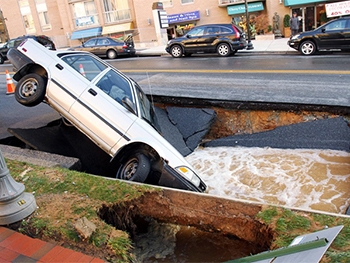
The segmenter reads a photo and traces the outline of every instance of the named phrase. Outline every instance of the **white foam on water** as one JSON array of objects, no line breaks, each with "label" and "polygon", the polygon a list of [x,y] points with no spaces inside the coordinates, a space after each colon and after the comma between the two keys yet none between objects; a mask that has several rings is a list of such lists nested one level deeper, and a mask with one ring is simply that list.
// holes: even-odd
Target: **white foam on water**
[{"label": "white foam on water", "polygon": [[350,153],[341,151],[328,150],[284,149],[249,147],[212,147],[204,148],[200,147],[186,158],[194,167],[208,186],[208,190],[210,194],[224,197],[235,198],[279,205],[337,213],[344,213],[350,203]]}]

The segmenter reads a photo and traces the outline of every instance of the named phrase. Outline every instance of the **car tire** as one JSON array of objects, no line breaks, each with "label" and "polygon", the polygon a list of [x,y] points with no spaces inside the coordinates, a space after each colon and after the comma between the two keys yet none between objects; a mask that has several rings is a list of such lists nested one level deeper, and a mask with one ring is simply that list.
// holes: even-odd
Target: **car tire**
[{"label": "car tire", "polygon": [[138,182],[142,183],[145,182],[150,172],[151,166],[150,161],[145,155],[141,153],[131,155],[129,158],[126,158],[125,162],[122,163],[117,172],[117,176],[115,176],[119,179],[131,181]]},{"label": "car tire", "polygon": [[177,58],[178,58],[182,57],[183,53],[183,51],[181,47],[182,46],[176,45],[175,45],[171,47],[170,52],[172,56],[172,57]]},{"label": "car tire", "polygon": [[30,107],[35,106],[42,102],[44,100],[46,89],[46,82],[44,78],[38,74],[34,73],[33,73],[26,75],[20,79],[16,86],[15,91],[15,97],[18,102],[23,105]]},{"label": "car tire", "polygon": [[4,64],[4,60],[3,56],[0,55],[0,64]]},{"label": "car tire", "polygon": [[114,50],[108,50],[107,53],[107,58],[109,59],[113,59],[117,58],[117,52]]},{"label": "car tire", "polygon": [[217,53],[219,56],[226,57],[230,55],[231,54],[231,50],[229,44],[225,43],[222,43],[217,46]]},{"label": "car tire", "polygon": [[313,55],[316,51],[316,47],[315,43],[309,40],[302,42],[300,46],[299,50],[301,53],[302,54],[307,56],[309,55]]}]

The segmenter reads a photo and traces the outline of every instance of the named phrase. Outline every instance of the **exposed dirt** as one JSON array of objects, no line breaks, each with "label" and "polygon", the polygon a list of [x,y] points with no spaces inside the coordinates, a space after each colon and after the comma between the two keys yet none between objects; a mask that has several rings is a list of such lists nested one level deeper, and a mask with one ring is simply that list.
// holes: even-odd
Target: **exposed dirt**
[{"label": "exposed dirt", "polygon": [[269,249],[273,238],[273,231],[266,225],[254,219],[257,213],[261,211],[262,206],[260,205],[245,203],[238,201],[227,200],[204,195],[199,195],[191,193],[168,190],[163,190],[162,192],[151,193],[147,194],[135,201],[109,206],[105,205],[100,209],[99,214],[107,222],[114,225],[120,225],[131,232],[135,230],[135,226],[132,219],[136,216],[143,217],[151,217],[163,222],[187,226],[192,226],[204,231],[211,232],[219,232],[225,235],[234,236],[254,244],[264,249]]}]

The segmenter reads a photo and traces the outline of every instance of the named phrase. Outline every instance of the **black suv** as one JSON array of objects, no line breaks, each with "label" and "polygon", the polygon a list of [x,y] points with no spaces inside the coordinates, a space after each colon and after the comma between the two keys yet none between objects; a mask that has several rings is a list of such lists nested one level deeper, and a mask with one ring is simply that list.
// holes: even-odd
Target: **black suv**
[{"label": "black suv", "polygon": [[333,49],[350,50],[350,17],[344,17],[342,18],[334,19],[319,27],[314,30],[301,33],[294,36],[288,41],[288,45],[293,48],[297,50],[304,55],[313,55],[316,51]]},{"label": "black suv", "polygon": [[44,35],[40,35],[36,36],[32,35],[26,35],[11,39],[4,45],[4,46],[0,48],[0,64],[3,64],[7,59],[7,53],[10,48],[15,48],[19,46],[19,44],[23,42],[23,40],[28,39],[26,38],[31,38],[35,40],[44,46],[51,50],[56,50],[56,48],[54,42],[48,37]]},{"label": "black suv", "polygon": [[178,58],[184,56],[189,56],[194,53],[216,53],[219,55],[224,57],[235,54],[238,50],[245,49],[247,45],[245,34],[242,29],[232,24],[210,24],[204,25],[196,26],[183,36],[170,40],[167,45],[165,50],[175,58]]}]

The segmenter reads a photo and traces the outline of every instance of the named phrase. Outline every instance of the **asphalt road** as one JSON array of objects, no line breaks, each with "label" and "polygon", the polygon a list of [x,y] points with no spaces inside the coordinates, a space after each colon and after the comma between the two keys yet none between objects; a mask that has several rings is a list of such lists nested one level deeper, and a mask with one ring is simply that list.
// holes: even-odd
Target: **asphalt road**
[{"label": "asphalt road", "polygon": [[[350,72],[348,66],[349,54],[327,54],[308,57],[297,55],[281,55],[273,54],[265,55],[241,54],[237,53],[234,57],[222,58],[215,56],[195,56],[188,58],[174,59],[169,56],[159,57],[145,57],[125,59],[109,60],[110,63],[137,81],[147,94],[176,97],[201,98],[245,102],[263,102],[314,105],[325,105],[349,107],[350,89]],[[7,127],[18,128],[31,128],[45,126],[49,121],[59,118],[58,114],[45,104],[30,108],[22,106],[16,102],[13,95],[6,95],[6,83],[5,70],[8,69],[13,74],[11,64],[6,63],[0,66],[0,139],[11,135],[7,131]]]}]

